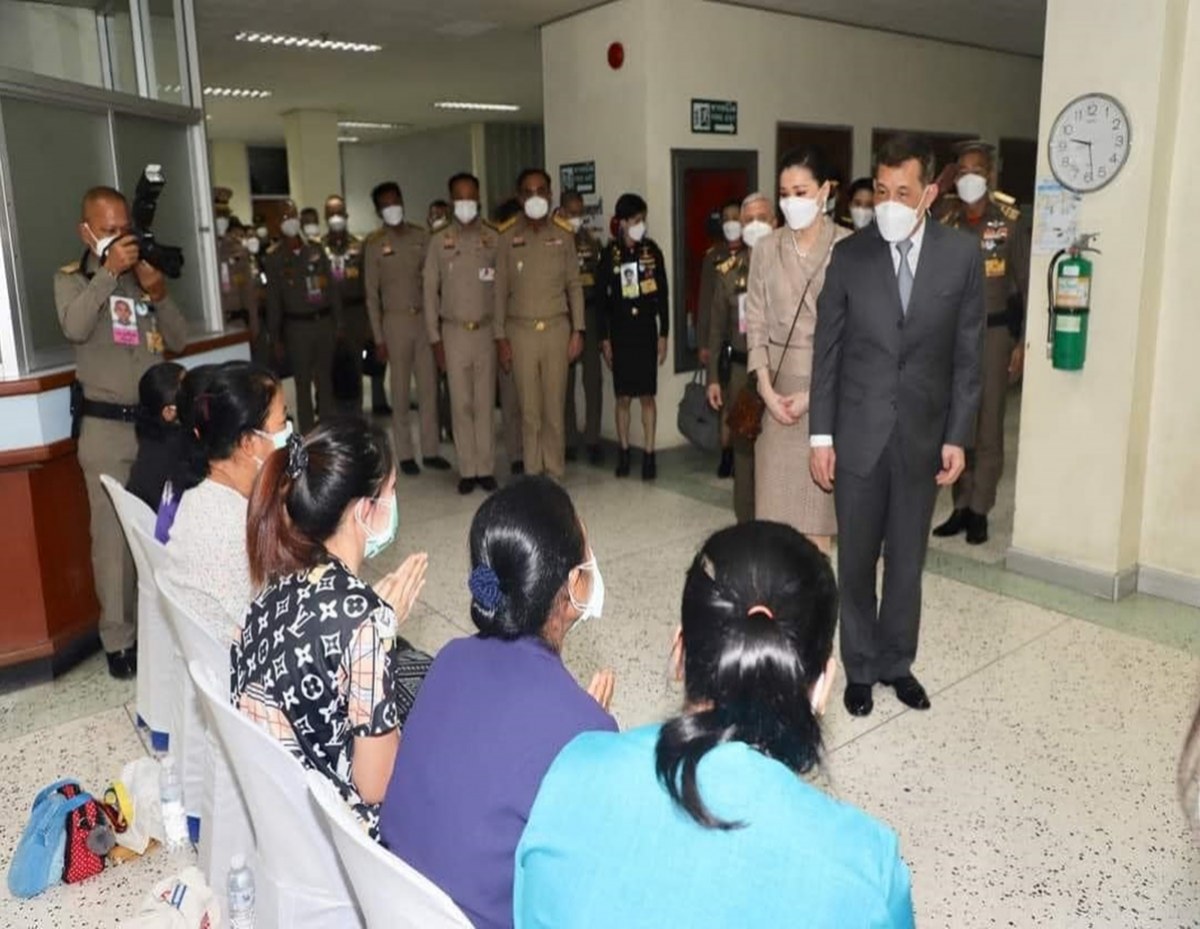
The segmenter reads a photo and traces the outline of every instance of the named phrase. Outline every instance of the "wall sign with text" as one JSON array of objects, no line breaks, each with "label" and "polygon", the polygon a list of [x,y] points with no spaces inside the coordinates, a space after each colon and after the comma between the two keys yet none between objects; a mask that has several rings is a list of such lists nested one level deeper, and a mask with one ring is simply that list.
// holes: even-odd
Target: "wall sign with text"
[{"label": "wall sign with text", "polygon": [[596,169],[594,161],[575,163],[560,165],[560,191],[572,190],[582,195],[596,194]]},{"label": "wall sign with text", "polygon": [[737,134],[738,105],[736,101],[725,101],[698,99],[691,99],[691,132],[698,133],[733,135]]}]

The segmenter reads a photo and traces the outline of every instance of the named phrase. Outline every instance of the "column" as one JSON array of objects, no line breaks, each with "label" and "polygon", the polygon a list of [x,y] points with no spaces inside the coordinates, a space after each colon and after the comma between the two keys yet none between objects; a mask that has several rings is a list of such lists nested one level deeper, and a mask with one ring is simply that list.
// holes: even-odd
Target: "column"
[{"label": "column", "polygon": [[342,190],[341,158],[338,142],[338,116],[335,112],[312,110],[293,110],[284,114],[284,121],[288,163],[290,196],[299,209],[312,206],[320,211],[326,197]]},{"label": "column", "polygon": [[244,142],[229,140],[213,140],[210,144],[210,166],[213,187],[228,187],[232,192],[230,206],[232,213],[249,226],[253,221],[253,211],[247,148]]}]

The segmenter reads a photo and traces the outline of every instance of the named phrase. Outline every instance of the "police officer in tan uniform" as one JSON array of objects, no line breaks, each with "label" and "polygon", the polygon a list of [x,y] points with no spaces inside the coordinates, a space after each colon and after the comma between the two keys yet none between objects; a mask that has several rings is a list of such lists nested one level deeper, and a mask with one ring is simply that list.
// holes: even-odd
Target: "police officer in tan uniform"
[{"label": "police officer in tan uniform", "polygon": [[984,297],[987,323],[982,370],[982,393],[974,449],[968,452],[966,470],[953,488],[954,510],[951,517],[932,531],[936,537],[950,537],[965,531],[967,544],[980,545],[988,540],[988,515],[994,505],[1004,465],[1004,421],[1008,387],[1023,372],[1025,299],[1029,284],[1030,236],[1012,197],[989,189],[994,167],[994,147],[977,139],[958,146],[958,167],[954,193],[943,198],[939,217],[945,223],[978,238],[984,262]]},{"label": "police officer in tan uniform", "polygon": [[424,465],[435,470],[450,470],[450,464],[440,455],[437,413],[437,373],[423,310],[423,268],[429,237],[424,227],[404,222],[403,196],[398,184],[389,180],[374,187],[371,198],[384,225],[367,238],[365,249],[366,300],[370,322],[380,360],[390,360],[393,416],[397,451],[402,473],[411,477],[420,474],[410,428],[410,400],[412,379],[415,371],[419,407],[421,451]]},{"label": "police officer in tan uniform", "polygon": [[527,472],[561,478],[565,469],[564,411],[568,367],[583,351],[585,323],[583,297],[572,227],[566,221],[550,218],[551,180],[543,169],[525,169],[518,178],[517,187],[523,214],[514,218],[502,229],[498,248],[495,293],[495,334],[500,364],[513,370],[522,412],[524,461]]},{"label": "police officer in tan uniform", "polygon": [[266,260],[268,325],[277,357],[281,362],[285,352],[291,361],[296,391],[296,414],[299,430],[304,434],[313,428],[315,420],[312,390],[315,381],[318,402],[323,411],[334,411],[333,366],[335,343],[343,334],[341,295],[333,280],[329,261],[320,243],[307,240],[304,236],[295,204],[287,200],[281,224],[282,238],[268,250]]},{"label": "police officer in tan uniform", "polygon": [[360,416],[363,412],[362,379],[363,350],[370,340],[371,332],[365,301],[364,252],[363,240],[348,231],[348,214],[344,198],[334,193],[325,200],[324,211],[328,231],[321,242],[330,266],[333,281],[341,296],[345,344],[348,349],[354,373],[355,395],[345,401],[346,412]]},{"label": "police officer in tan uniform", "polygon": [[161,360],[164,350],[183,351],[188,337],[181,311],[168,294],[164,274],[140,260],[136,239],[129,234],[131,226],[127,201],[113,188],[96,187],[84,196],[79,234],[87,250],[79,260],[60,269],[54,279],[55,304],[62,331],[74,348],[77,385],[72,396],[78,431],[78,459],[84,475],[89,502],[94,580],[101,609],[99,632],[111,675],[125,680],[136,675],[136,605],[133,563],[115,511],[99,479],[104,473],[125,485],[136,454],[135,422],[139,380],[146,370]]},{"label": "police officer in tan uniform", "polygon": [[424,309],[428,334],[438,366],[448,376],[454,440],[460,477],[458,492],[468,494],[477,486],[488,492],[495,491],[495,449],[496,355],[493,337],[494,289],[498,232],[479,218],[479,181],[472,174],[460,173],[448,181],[454,220],[433,235],[424,264]]},{"label": "police officer in tan uniform", "polygon": [[[603,378],[601,369],[600,330],[600,311],[601,295],[596,285],[601,255],[601,244],[584,223],[584,200],[576,191],[563,191],[560,203],[560,215],[570,224],[575,233],[575,243],[585,307],[584,349],[580,359],[569,368],[566,399],[567,461],[575,460],[581,440],[587,449],[589,462],[594,465],[602,465],[604,456],[600,441]],[[576,372],[580,367],[582,372],[585,407],[585,427],[582,436],[579,431],[576,407]]]},{"label": "police officer in tan uniform", "polygon": [[249,253],[240,239],[231,232],[231,215],[229,200],[232,192],[227,188],[217,188],[214,192],[215,229],[217,237],[218,269],[223,319],[227,326],[232,322],[240,322],[247,325],[251,333],[252,346],[257,344],[260,330],[258,298],[254,267]]}]

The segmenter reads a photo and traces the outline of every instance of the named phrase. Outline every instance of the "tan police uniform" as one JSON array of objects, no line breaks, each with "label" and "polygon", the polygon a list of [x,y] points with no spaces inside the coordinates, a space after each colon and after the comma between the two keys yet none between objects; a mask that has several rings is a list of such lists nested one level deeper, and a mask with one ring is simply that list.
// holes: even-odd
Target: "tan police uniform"
[{"label": "tan police uniform", "polygon": [[995,504],[997,488],[1004,469],[1004,424],[1011,354],[1024,333],[1024,302],[1029,283],[1030,237],[1012,198],[1000,192],[990,193],[981,219],[973,223],[968,217],[965,206],[953,193],[944,198],[941,217],[944,223],[978,238],[984,262],[984,296],[987,324],[982,371],[982,393],[974,449],[968,452],[966,469],[954,488],[955,509],[969,509],[978,514],[987,515]]},{"label": "tan police uniform", "polygon": [[[602,381],[599,314],[602,297],[596,285],[601,254],[601,245],[594,235],[584,227],[574,236],[585,308],[584,350],[579,361],[570,366],[566,396],[566,441],[569,448],[577,448],[581,441],[589,448],[599,445],[600,440],[602,409]],[[585,427],[581,437],[579,430],[576,407],[576,370],[581,367],[585,402]]]},{"label": "tan police uniform", "polygon": [[365,243],[365,275],[368,316],[376,343],[387,345],[391,372],[392,403],[397,452],[401,461],[416,459],[410,428],[410,400],[413,376],[415,371],[420,421],[420,452],[425,458],[439,455],[439,440],[437,416],[437,374],[423,311],[423,269],[429,237],[424,228],[405,223],[398,227],[383,227],[370,234]]},{"label": "tan police uniform", "polygon": [[717,267],[736,253],[726,241],[708,248],[702,259],[700,278],[697,299],[696,342],[698,350],[707,348],[711,340],[711,323],[712,307],[717,279]]},{"label": "tan police uniform", "polygon": [[222,309],[225,325],[237,321],[245,323],[255,338],[259,332],[259,314],[256,269],[249,253],[236,237],[228,234],[217,239],[218,267]]},{"label": "tan police uniform", "polygon": [[496,398],[496,354],[493,332],[495,267],[498,231],[480,219],[466,226],[456,220],[433,234],[424,264],[424,309],[429,341],[443,344],[450,395],[453,436],[461,478],[493,477],[495,472],[494,413]]},{"label": "tan police uniform", "polygon": [[339,291],[342,304],[344,338],[355,374],[354,382],[357,388],[354,397],[345,401],[346,412],[361,416],[363,409],[362,384],[362,363],[364,346],[371,338],[371,330],[366,307],[363,240],[346,231],[342,233],[328,232],[322,240],[321,245],[329,262],[334,287]]},{"label": "tan police uniform", "polygon": [[583,295],[571,225],[558,218],[534,223],[522,214],[506,223],[499,239],[495,293],[495,338],[510,340],[513,354],[513,372],[522,413],[524,462],[527,472],[561,478],[565,470],[564,415],[569,343],[573,331],[585,330]]},{"label": "tan police uniform", "polygon": [[74,348],[77,381],[83,390],[84,404],[77,454],[84,475],[89,502],[94,580],[101,609],[99,633],[105,652],[117,652],[133,647],[137,635],[134,567],[117,515],[99,479],[104,473],[125,485],[137,451],[134,423],[138,400],[138,382],[146,370],[162,360],[163,350],[182,351],[187,343],[187,327],[180,309],[169,296],[152,306],[132,271],[115,277],[101,267],[98,259],[90,250],[81,260],[61,268],[54,277],[55,304],[62,331]]},{"label": "tan police uniform", "polygon": [[[714,266],[713,292],[710,305],[708,349],[711,353],[707,372],[709,383],[721,383],[727,412],[744,387],[756,388],[756,381],[748,376],[748,353],[745,307],[750,260],[750,248],[742,248]],[[734,464],[734,504],[737,521],[741,523],[753,520],[755,500],[754,473],[755,469],[754,444],[733,436]],[[720,378],[723,367],[728,369],[728,379]],[[728,362],[721,361],[727,351]]]},{"label": "tan police uniform", "polygon": [[524,437],[521,409],[514,373],[511,369],[507,371],[497,366],[497,387],[500,400],[501,416],[501,425],[506,451],[511,464],[520,463],[523,469]]},{"label": "tan police uniform", "polygon": [[315,423],[312,389],[315,380],[318,400],[322,410],[332,412],[335,408],[333,385],[333,364],[335,344],[342,327],[341,295],[332,278],[332,270],[322,246],[302,239],[294,251],[288,240],[282,240],[268,250],[265,262],[267,281],[267,317],[272,343],[285,346],[291,362],[296,391],[296,417],[301,434],[310,431]]}]

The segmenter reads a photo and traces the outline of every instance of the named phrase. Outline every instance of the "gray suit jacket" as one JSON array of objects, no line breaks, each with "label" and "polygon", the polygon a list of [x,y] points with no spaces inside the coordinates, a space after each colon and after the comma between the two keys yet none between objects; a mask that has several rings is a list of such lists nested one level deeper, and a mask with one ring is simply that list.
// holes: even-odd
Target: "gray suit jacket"
[{"label": "gray suit jacket", "polygon": [[903,313],[890,248],[874,224],[840,242],[834,249],[818,304],[810,405],[810,433],[833,435],[839,467],[864,478],[871,472],[895,431],[914,477],[924,472],[932,477],[941,468],[941,445],[971,446],[981,392],[981,364],[985,324],[981,252],[975,239],[928,219],[907,314]]}]

